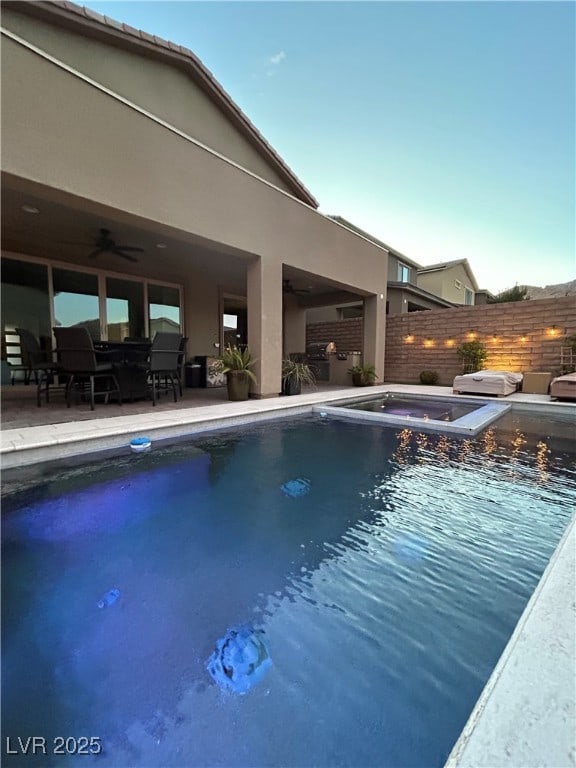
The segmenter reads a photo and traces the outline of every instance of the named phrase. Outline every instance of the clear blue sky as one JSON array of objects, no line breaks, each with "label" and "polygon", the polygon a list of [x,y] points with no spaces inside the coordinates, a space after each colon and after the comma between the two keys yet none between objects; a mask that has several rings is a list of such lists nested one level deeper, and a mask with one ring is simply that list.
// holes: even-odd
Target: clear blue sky
[{"label": "clear blue sky", "polygon": [[87,2],[89,8],[192,49],[318,200],[322,212],[341,215],[422,264],[467,257],[481,287],[497,292],[518,283],[541,286],[576,279],[575,180],[576,171],[575,44],[576,4],[560,0],[417,2],[216,2],[109,2]]}]

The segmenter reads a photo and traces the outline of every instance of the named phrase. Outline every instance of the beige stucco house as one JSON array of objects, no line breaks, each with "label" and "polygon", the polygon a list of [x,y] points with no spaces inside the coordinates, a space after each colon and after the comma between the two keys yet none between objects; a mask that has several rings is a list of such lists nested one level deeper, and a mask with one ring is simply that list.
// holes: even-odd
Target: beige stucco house
[{"label": "beige stucco house", "polygon": [[454,304],[461,305],[475,305],[475,293],[479,291],[477,282],[467,259],[460,259],[417,268],[417,285],[421,288],[434,294]]},{"label": "beige stucco house", "polygon": [[[281,356],[304,350],[307,307],[349,300],[364,304],[364,357],[383,379],[387,266],[384,248],[319,213],[316,200],[191,51],[67,2],[3,2],[2,7],[2,335],[26,326],[48,346],[54,326],[94,320],[103,340],[122,322],[132,336],[148,336],[161,317],[176,323],[188,338],[188,356],[216,354],[224,339],[224,317],[236,314],[239,341],[246,340],[258,361],[255,397],[277,396],[281,389]],[[136,250],[103,248],[101,238]],[[307,294],[292,291],[305,285]]]},{"label": "beige stucco house", "polygon": [[[453,307],[454,303],[420,286],[417,281],[421,266],[405,255],[357,226],[341,216],[331,216],[333,220],[382,247],[387,258],[388,270],[386,314],[395,314],[432,309]],[[309,322],[324,322],[359,317],[363,315],[363,305],[357,301],[332,307],[325,307],[313,310],[308,313]]]}]

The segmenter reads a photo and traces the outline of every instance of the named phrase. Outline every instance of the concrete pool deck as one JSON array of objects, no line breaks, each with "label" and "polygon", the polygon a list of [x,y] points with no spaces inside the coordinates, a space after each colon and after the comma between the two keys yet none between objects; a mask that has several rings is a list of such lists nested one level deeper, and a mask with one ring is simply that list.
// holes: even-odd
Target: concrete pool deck
[{"label": "concrete pool deck", "polygon": [[[575,710],[576,688],[576,578],[576,527],[573,519],[524,612],[447,763],[447,768],[532,768],[570,768],[576,765],[576,723]],[[314,405],[390,392],[463,398],[452,394],[451,388],[384,384],[369,389],[347,388],[327,388],[291,397],[235,402],[201,399],[190,408],[185,404],[163,409],[142,408],[136,413],[108,416],[110,405],[99,409],[82,420],[62,420],[58,423],[25,426],[25,417],[13,429],[6,423],[0,434],[2,467],[6,469],[114,448],[126,447],[133,437],[147,435],[153,440],[167,439],[215,428],[310,412]],[[496,401],[512,404],[514,409],[538,412],[542,416],[557,414],[576,425],[576,404],[552,402],[548,396],[516,393]],[[74,409],[69,409],[63,418],[75,419]],[[477,401],[494,402],[494,398],[476,396]],[[44,419],[48,416],[47,409],[38,409]]]},{"label": "concrete pool deck", "polygon": [[[147,403],[126,404],[125,410],[116,405],[98,406],[94,412],[87,411],[88,405],[81,409],[60,407],[53,410],[45,407],[37,408],[34,399],[21,410],[13,428],[9,417],[3,420],[0,436],[0,458],[4,469],[127,445],[132,437],[144,434],[155,440],[181,436],[201,430],[258,419],[278,417],[310,410],[312,406],[344,399],[374,396],[387,392],[448,397],[457,400],[471,399],[470,396],[453,395],[451,387],[406,385],[386,383],[369,388],[343,387],[318,388],[296,396],[234,402],[225,400],[225,390],[199,392],[192,402],[180,401],[176,404],[164,401],[163,407],[153,408]],[[573,417],[576,425],[576,404],[550,401],[549,396],[515,393],[504,398],[472,396],[474,400],[487,403],[494,402],[512,404],[514,408],[531,410],[537,408],[539,412],[562,413]],[[47,423],[53,414],[55,423]]]}]

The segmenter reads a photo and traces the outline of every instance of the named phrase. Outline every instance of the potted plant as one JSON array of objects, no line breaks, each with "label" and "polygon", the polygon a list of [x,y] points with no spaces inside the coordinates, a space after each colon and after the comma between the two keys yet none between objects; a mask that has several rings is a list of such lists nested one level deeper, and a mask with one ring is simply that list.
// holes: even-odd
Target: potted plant
[{"label": "potted plant", "polygon": [[484,344],[478,340],[472,340],[461,344],[457,347],[456,352],[461,359],[463,364],[463,373],[471,373],[482,369],[487,357],[487,350]]},{"label": "potted plant", "polygon": [[354,386],[369,386],[375,383],[377,376],[375,368],[373,365],[357,365],[350,368],[348,372],[352,375],[352,379]]},{"label": "potted plant", "polygon": [[226,374],[227,382],[228,396],[229,400],[234,401],[247,400],[249,395],[250,381],[256,382],[257,380],[252,368],[256,363],[247,347],[242,348],[235,345],[228,345],[224,350],[221,359],[221,372]]},{"label": "potted plant", "polygon": [[302,386],[314,386],[316,382],[314,373],[307,363],[299,362],[290,359],[282,360],[282,394],[287,395],[295,395],[301,393]]}]

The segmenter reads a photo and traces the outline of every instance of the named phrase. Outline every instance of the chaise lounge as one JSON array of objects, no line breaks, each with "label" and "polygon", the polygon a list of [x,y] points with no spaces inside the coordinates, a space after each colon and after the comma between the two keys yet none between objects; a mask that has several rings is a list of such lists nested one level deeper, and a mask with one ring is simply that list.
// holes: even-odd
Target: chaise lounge
[{"label": "chaise lounge", "polygon": [[458,394],[484,394],[502,396],[506,396],[516,391],[519,387],[523,378],[523,374],[504,371],[488,370],[481,370],[477,372],[455,376],[453,383],[453,393]]},{"label": "chaise lounge", "polygon": [[574,372],[554,378],[550,385],[550,397],[556,399],[565,399],[576,400],[576,372]]}]

